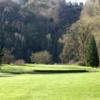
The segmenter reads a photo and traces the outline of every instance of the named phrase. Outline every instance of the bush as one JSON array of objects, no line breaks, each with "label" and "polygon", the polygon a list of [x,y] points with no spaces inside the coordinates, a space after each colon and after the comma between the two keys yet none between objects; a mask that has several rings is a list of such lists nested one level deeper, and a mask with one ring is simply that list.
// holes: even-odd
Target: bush
[{"label": "bush", "polygon": [[84,62],[82,61],[78,61],[80,62],[75,63],[81,66],[86,66]]},{"label": "bush", "polygon": [[15,58],[14,55],[11,54],[11,51],[10,51],[6,49],[3,50],[4,54],[2,58],[2,62],[3,64],[7,64],[14,63]]},{"label": "bush", "polygon": [[51,54],[47,51],[40,51],[42,52],[32,53],[31,60],[33,63],[42,64],[48,64],[52,62],[52,58]]},{"label": "bush", "polygon": [[22,59],[18,59],[20,60],[16,60],[15,63],[17,65],[24,65],[25,63],[26,62]]},{"label": "bush", "polygon": [[88,66],[96,67],[99,66],[99,56],[98,55],[96,43],[93,35],[90,35],[86,43],[85,54],[85,64]]}]

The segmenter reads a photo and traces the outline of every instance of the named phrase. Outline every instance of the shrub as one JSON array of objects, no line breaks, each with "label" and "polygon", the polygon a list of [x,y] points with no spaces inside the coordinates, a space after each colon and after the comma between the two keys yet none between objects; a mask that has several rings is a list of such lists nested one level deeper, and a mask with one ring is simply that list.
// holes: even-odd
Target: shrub
[{"label": "shrub", "polygon": [[80,62],[75,63],[81,66],[86,66],[84,62],[82,61],[78,61]]},{"label": "shrub", "polygon": [[26,62],[22,59],[18,59],[20,60],[16,60],[15,63],[17,65],[24,65],[25,63]]},{"label": "shrub", "polygon": [[93,35],[90,35],[86,43],[85,54],[85,63],[87,66],[91,66],[95,67],[99,66],[99,56],[98,55],[96,43]]},{"label": "shrub", "polygon": [[4,64],[8,64],[13,63],[15,59],[14,55],[11,54],[11,51],[10,51],[6,49],[3,50],[4,54],[2,58],[2,63]]},{"label": "shrub", "polygon": [[42,51],[40,52],[32,53],[31,60],[33,63],[42,64],[48,64],[52,62],[52,58],[51,54],[47,51]]}]

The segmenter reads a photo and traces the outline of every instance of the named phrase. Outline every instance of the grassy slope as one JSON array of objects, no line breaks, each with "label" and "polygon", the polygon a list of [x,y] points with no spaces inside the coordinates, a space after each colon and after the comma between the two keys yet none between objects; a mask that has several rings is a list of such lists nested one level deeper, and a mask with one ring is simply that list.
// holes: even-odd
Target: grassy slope
[{"label": "grassy slope", "polygon": [[[2,98],[2,100],[100,100],[100,72],[92,72],[90,73],[67,73],[62,74],[58,73],[54,74],[28,74],[14,75],[10,75],[7,77],[0,77],[0,98]],[[40,70],[47,69],[53,70],[52,66],[50,65],[36,65],[18,66],[9,66],[7,65],[3,67],[4,70],[5,68],[7,73],[7,68],[10,69],[12,67],[16,69],[21,66],[21,70],[19,71],[24,71],[22,70],[23,68],[25,72],[27,70],[30,71],[36,69]],[[59,65],[54,65],[54,70],[59,70],[57,69],[63,70],[70,69],[70,68],[75,70],[76,69],[83,69],[85,68],[81,68],[77,66],[74,67],[74,65],[72,66]],[[85,69],[90,70],[95,70],[97,69],[86,68]],[[30,66],[29,68],[26,66]],[[4,76],[6,76],[5,73]],[[32,67],[33,66],[35,67]],[[47,67],[49,68],[46,68]],[[69,68],[66,68],[67,67]]]}]

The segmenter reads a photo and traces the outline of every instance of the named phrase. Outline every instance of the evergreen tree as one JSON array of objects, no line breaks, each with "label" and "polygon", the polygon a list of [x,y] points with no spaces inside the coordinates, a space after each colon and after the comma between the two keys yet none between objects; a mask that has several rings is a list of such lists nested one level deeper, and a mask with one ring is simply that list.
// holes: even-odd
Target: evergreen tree
[{"label": "evergreen tree", "polygon": [[99,56],[98,55],[96,43],[93,35],[90,35],[86,42],[85,55],[85,64],[88,66],[96,67],[99,66]]},{"label": "evergreen tree", "polygon": [[0,36],[0,66],[2,63],[3,52],[4,44],[4,33],[1,33]]}]

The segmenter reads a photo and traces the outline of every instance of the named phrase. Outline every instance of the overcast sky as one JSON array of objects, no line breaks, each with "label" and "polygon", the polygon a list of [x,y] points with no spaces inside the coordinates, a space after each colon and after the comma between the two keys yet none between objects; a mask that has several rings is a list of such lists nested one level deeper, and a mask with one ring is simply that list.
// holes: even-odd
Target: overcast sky
[{"label": "overcast sky", "polygon": [[66,0],[68,3],[69,1],[76,2],[81,2],[85,3],[86,0]]}]

